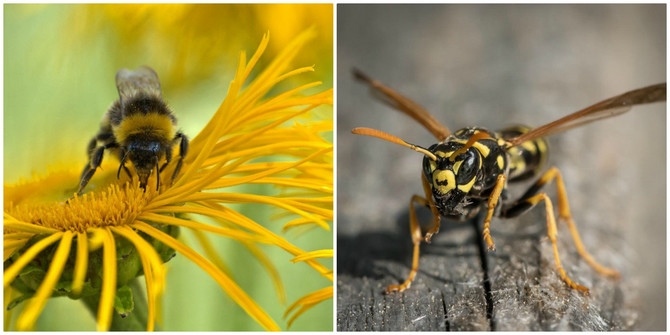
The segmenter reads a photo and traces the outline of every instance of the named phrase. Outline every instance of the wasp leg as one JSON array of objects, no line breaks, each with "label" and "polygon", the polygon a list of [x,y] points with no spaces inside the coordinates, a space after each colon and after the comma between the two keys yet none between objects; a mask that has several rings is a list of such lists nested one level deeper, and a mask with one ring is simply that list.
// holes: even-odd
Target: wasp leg
[{"label": "wasp leg", "polygon": [[497,178],[496,184],[489,197],[487,207],[487,214],[484,220],[482,234],[485,241],[489,250],[495,250],[495,245],[490,235],[490,223],[492,219],[495,209],[499,202],[500,196],[504,188],[506,181],[506,176],[503,174],[499,174]]},{"label": "wasp leg", "polygon": [[432,189],[425,175],[422,172],[422,181],[423,187],[425,194],[425,199],[427,199],[427,204],[423,204],[430,208],[433,214],[433,218],[432,227],[428,230],[424,236],[424,241],[430,244],[432,236],[439,232],[440,224],[440,219],[441,217],[435,204],[433,198],[432,193]]},{"label": "wasp leg", "polygon": [[568,277],[561,264],[556,241],[557,235],[557,229],[552,202],[546,193],[538,193],[541,188],[552,180],[556,180],[558,200],[559,218],[567,224],[578,252],[581,257],[595,270],[600,273],[607,276],[618,278],[619,274],[617,271],[603,266],[596,261],[586,250],[583,245],[576,226],[572,218],[569,207],[566,189],[560,172],[556,167],[552,167],[532,186],[528,190],[519,200],[507,206],[503,206],[502,216],[508,218],[515,217],[525,212],[533,207],[543,200],[545,201],[547,221],[548,236],[552,244],[555,262],[561,278],[569,287],[588,293],[588,288],[577,284]]},{"label": "wasp leg", "polygon": [[419,262],[419,254],[421,240],[431,241],[429,236],[423,237],[421,231],[416,214],[414,203],[417,203],[423,206],[429,206],[433,214],[433,225],[430,230],[434,235],[439,229],[440,216],[434,204],[430,192],[430,187],[426,179],[422,173],[424,184],[424,190],[426,193],[426,198],[416,195],[413,196],[410,201],[410,232],[412,237],[413,247],[412,267],[407,278],[402,284],[396,285],[389,285],[385,290],[387,294],[394,292],[401,292],[409,288],[415,277],[418,270]]},{"label": "wasp leg", "polygon": [[412,238],[413,248],[412,266],[409,275],[403,283],[398,285],[390,285],[385,289],[386,293],[401,292],[409,288],[417,273],[419,264],[419,256],[420,244],[422,240],[422,235],[420,226],[419,226],[414,207],[414,201],[422,205],[427,205],[426,199],[414,194],[410,202],[410,230]]}]

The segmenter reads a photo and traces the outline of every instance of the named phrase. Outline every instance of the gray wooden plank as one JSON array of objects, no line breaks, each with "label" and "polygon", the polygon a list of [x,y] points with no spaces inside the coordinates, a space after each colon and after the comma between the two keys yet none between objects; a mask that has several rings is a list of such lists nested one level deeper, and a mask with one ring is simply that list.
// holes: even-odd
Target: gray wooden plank
[{"label": "gray wooden plank", "polygon": [[[423,247],[419,275],[411,288],[404,292],[385,295],[383,291],[387,284],[399,282],[408,271],[410,247],[407,236],[405,244],[388,236],[382,244],[391,250],[377,249],[369,251],[369,243],[376,244],[374,235],[362,235],[354,241],[338,244],[341,249],[356,251],[348,255],[340,254],[338,260],[338,330],[378,331],[385,330],[415,331],[422,330],[505,330],[509,331],[528,330],[590,330],[594,331],[630,329],[637,321],[636,306],[629,301],[624,301],[620,282],[597,275],[587,266],[569,266],[580,262],[573,252],[562,252],[564,265],[571,270],[571,276],[591,288],[591,296],[586,296],[566,287],[555,271],[550,243],[543,239],[544,230],[531,227],[531,234],[495,234],[498,250],[484,254],[488,261],[491,298],[486,302],[486,292],[474,231],[465,226],[448,229],[432,244]],[[566,234],[560,234],[560,248],[569,250],[572,243]],[[530,215],[535,223],[544,221],[542,215]],[[492,318],[487,317],[488,304],[492,304]],[[396,260],[380,257],[380,253],[401,259]],[[406,251],[406,258],[399,255],[398,250]],[[529,230],[520,222],[521,230]]]},{"label": "gray wooden plank", "polygon": [[[487,253],[491,290],[492,316],[488,319],[482,269],[471,227],[460,225],[443,229],[431,245],[423,246],[420,271],[411,289],[396,296],[384,296],[383,287],[402,280],[409,270],[411,249],[406,217],[410,195],[420,193],[420,154],[379,140],[352,135],[348,131],[357,126],[375,127],[427,147],[435,141],[422,127],[371,98],[366,90],[351,78],[350,69],[356,67],[394,87],[421,104],[452,129],[475,125],[496,129],[516,122],[539,125],[623,91],[665,80],[665,7],[645,5],[569,6],[396,6],[338,5],[338,59],[337,120],[338,124],[337,275],[337,330],[489,330],[586,330],[615,329],[666,330],[665,159],[666,113],[663,103],[550,138],[550,164],[560,167],[566,182],[572,211],[587,248],[600,261],[623,272],[620,282],[601,277],[579,259],[564,227],[559,227],[562,260],[571,277],[592,289],[590,298],[566,289],[554,271],[541,208],[518,220],[495,220],[492,227],[498,250]],[[555,200],[555,187],[546,190]],[[524,186],[510,188],[521,193]]]},{"label": "gray wooden plank", "polygon": [[479,263],[479,254],[473,241],[475,232],[466,226],[450,230],[437,242],[422,246],[422,256],[420,260],[420,274],[409,289],[399,294],[384,294],[386,285],[400,283],[408,273],[411,262],[411,244],[408,235],[396,235],[364,234],[349,240],[345,238],[338,240],[338,248],[346,252],[338,253],[337,314],[339,330],[403,330],[489,330],[489,323],[486,316],[486,304],[484,300],[484,290],[481,284],[483,273]]},{"label": "gray wooden plank", "polygon": [[[594,331],[630,329],[637,321],[636,305],[630,298],[624,299],[622,282],[598,274],[579,258],[567,230],[559,226],[559,249],[563,265],[571,279],[590,288],[590,296],[569,289],[561,280],[555,268],[551,243],[544,237],[545,231],[544,212],[537,210],[520,220],[513,231],[502,232],[498,229],[496,243],[502,246],[489,255],[492,286],[493,318],[498,330],[559,330],[566,331],[583,330]],[[600,254],[595,258],[605,265],[621,256]]]}]

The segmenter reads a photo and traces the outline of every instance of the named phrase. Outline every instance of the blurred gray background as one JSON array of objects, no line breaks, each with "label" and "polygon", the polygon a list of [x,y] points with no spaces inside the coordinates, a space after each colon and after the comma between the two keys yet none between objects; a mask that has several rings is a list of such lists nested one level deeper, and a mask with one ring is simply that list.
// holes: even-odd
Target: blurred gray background
[{"label": "blurred gray background", "polygon": [[[452,130],[475,125],[495,129],[518,123],[538,126],[620,93],[666,80],[666,5],[337,5],[337,188],[338,288],[342,287],[355,271],[350,271],[351,253],[357,237],[367,234],[390,234],[407,243],[410,239],[406,222],[398,219],[407,209],[411,194],[423,194],[420,179],[422,156],[408,149],[376,139],[350,134],[352,127],[363,126],[383,130],[426,148],[436,142],[430,133],[412,120],[372,98],[366,87],[353,80],[351,69],[356,67],[418,102]],[[666,330],[666,104],[636,107],[626,114],[550,137],[550,165],[558,166],[564,176],[573,215],[587,249],[600,261],[615,253],[616,264],[604,262],[620,270],[629,292],[624,293],[640,307],[637,330]],[[492,228],[494,240],[498,231],[513,228],[513,220],[493,219]],[[568,243],[561,253],[574,253],[574,246]],[[513,194],[519,194],[526,189],[512,186]],[[349,302],[338,299],[338,310]],[[546,189],[555,200],[555,187]],[[559,234],[569,234],[563,226],[559,226]],[[539,229],[544,229],[544,219],[540,216]],[[401,262],[408,268],[409,254]],[[587,265],[578,271],[592,271]]]}]

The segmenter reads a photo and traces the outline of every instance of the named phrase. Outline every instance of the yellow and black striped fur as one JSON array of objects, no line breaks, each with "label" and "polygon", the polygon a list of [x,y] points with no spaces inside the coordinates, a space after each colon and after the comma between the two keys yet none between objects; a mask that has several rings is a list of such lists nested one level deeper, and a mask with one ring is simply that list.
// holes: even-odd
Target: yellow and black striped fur
[{"label": "yellow and black striped fur", "polygon": [[162,98],[160,83],[156,72],[150,68],[145,66],[133,71],[124,69],[117,72],[116,81],[119,99],[114,102],[103,118],[99,132],[90,142],[87,150],[89,161],[82,172],[77,194],[81,194],[102,161],[105,150],[110,150],[118,155],[121,162],[116,176],[119,177],[122,169],[132,178],[131,172],[126,165],[127,161],[132,164],[137,175],[142,188],[146,188],[149,177],[152,173],[156,173],[157,182],[156,187],[160,187],[160,173],[172,159],[172,152],[175,145],[179,144],[179,158],[171,179],[173,181],[180,171],[183,159],[188,149],[188,139],[182,132],[177,129],[177,120]]}]

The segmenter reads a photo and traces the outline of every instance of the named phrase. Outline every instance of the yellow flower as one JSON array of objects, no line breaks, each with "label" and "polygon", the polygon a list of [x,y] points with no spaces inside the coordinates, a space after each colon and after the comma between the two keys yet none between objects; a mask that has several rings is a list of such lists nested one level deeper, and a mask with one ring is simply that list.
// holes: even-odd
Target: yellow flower
[{"label": "yellow flower", "polygon": [[[267,54],[273,57],[300,32],[311,27],[316,28],[320,36],[309,49],[296,56],[297,61],[324,60],[318,65],[323,68],[332,67],[332,55],[333,13],[331,4],[103,4],[74,6],[65,28],[70,37],[68,44],[75,49],[82,39],[94,39],[100,31],[113,30],[116,36],[110,43],[125,50],[111,61],[119,68],[135,62],[135,58],[155,60],[154,67],[167,69],[160,74],[165,85],[180,84],[208,76],[221,68],[222,60],[227,62],[230,54],[221,51],[244,49],[261,34],[269,30],[273,35],[273,45],[268,46]],[[331,73],[321,73],[321,80],[329,80]]]},{"label": "yellow flower", "polygon": [[[284,290],[275,266],[265,255],[266,246],[280,249],[290,255],[293,261],[303,263],[313,269],[315,278],[323,277],[330,284],[314,292],[308,292],[286,309],[288,324],[310,307],[332,298],[333,271],[320,262],[319,258],[332,258],[332,243],[319,250],[303,250],[271,229],[273,222],[259,223],[237,210],[243,204],[260,204],[273,209],[277,222],[284,222],[283,229],[303,228],[302,234],[309,234],[312,227],[329,231],[332,219],[333,151],[332,143],[326,139],[332,131],[332,113],[319,113],[320,106],[332,104],[332,89],[315,91],[320,82],[312,82],[278,91],[279,83],[314,70],[311,66],[291,70],[290,65],[304,44],[315,36],[313,28],[301,34],[281,52],[248,84],[249,78],[268,44],[269,36],[265,35],[255,54],[247,60],[245,53],[241,54],[238,67],[225,99],[207,125],[192,140],[180,174],[172,184],[162,183],[156,191],[156,181],[151,177],[145,191],[140,188],[136,178],[117,179],[118,162],[107,159],[88,185],[90,190],[82,196],[73,196],[78,180],[77,167],[51,173],[44,177],[5,187],[4,238],[4,270],[5,307],[14,307],[22,301],[25,305],[16,322],[16,329],[30,330],[50,297],[63,295],[81,299],[95,311],[99,330],[116,329],[126,326],[120,315],[133,315],[141,298],[132,280],[144,274],[147,307],[146,330],[153,330],[155,321],[160,320],[160,299],[166,287],[166,262],[175,255],[186,258],[203,270],[251,317],[266,330],[280,330],[279,324],[233,279],[236,270],[226,265],[225,256],[217,253],[210,237],[219,236],[237,241],[256,257],[272,278],[281,301]],[[177,238],[180,231],[193,233],[201,252]],[[236,192],[239,185],[260,184],[258,193]],[[174,159],[162,174],[169,177],[176,166]]]}]

